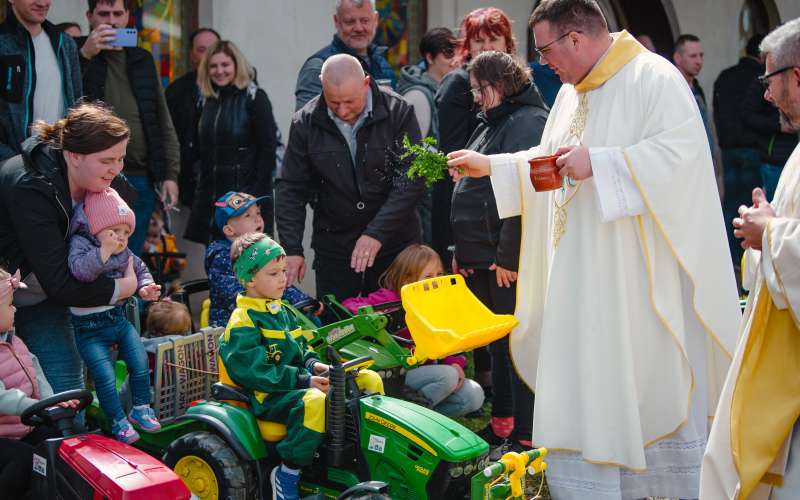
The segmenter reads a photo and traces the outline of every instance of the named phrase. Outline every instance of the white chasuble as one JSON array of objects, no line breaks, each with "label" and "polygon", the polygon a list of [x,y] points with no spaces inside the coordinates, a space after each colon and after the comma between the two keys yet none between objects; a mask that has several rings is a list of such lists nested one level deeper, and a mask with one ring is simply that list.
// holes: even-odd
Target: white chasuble
[{"label": "white chasuble", "polygon": [[[554,498],[639,498],[648,496],[697,497],[699,470],[707,434],[707,417],[712,416],[736,342],[740,317],[736,289],[709,149],[698,108],[685,79],[667,60],[646,50],[625,31],[614,34],[612,46],[580,84],[562,86],[548,119],[540,145],[524,153],[492,156],[492,181],[501,218],[522,214],[523,226],[516,315],[521,324],[511,333],[511,354],[516,370],[536,394],[533,443],[552,449],[547,476]],[[529,179],[528,158],[552,154],[561,146],[580,143],[590,147],[594,176],[582,181],[567,180],[562,190],[536,194]]]},{"label": "white chasuble", "polygon": [[763,499],[768,498],[800,498],[800,438],[797,421],[800,414],[800,271],[800,145],[794,151],[783,170],[772,205],[777,217],[771,219],[764,232],[761,251],[747,250],[744,270],[750,275],[751,291],[743,322],[743,333],[724,387],[703,464],[701,487],[701,498],[713,500],[735,498]]}]

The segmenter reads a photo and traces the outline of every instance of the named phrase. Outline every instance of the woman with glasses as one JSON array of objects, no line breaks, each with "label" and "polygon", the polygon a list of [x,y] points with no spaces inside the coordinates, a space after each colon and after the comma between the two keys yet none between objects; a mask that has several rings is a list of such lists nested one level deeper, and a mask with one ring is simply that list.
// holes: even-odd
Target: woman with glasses
[{"label": "woman with glasses", "polygon": [[[452,268],[464,274],[471,290],[492,311],[499,314],[514,314],[516,298],[516,282],[521,236],[521,220],[519,216],[500,220],[490,178],[465,178],[455,184],[450,215],[455,246]],[[467,67],[472,97],[478,110],[478,125],[468,141],[467,148],[486,154],[496,154],[528,149],[539,144],[548,113],[547,108],[531,79],[529,67],[505,52],[489,51],[476,56]],[[506,450],[520,451],[531,446],[533,395],[528,387],[518,378],[509,358],[509,346],[507,337],[490,345],[492,386],[492,419],[482,435],[495,449],[496,459]]]},{"label": "woman with glasses", "polygon": [[[449,73],[442,82],[436,96],[439,127],[439,145],[442,152],[447,153],[464,148],[478,123],[477,118],[478,109],[474,104],[470,91],[469,77],[465,67],[471,59],[483,52],[494,50],[511,54],[516,54],[516,43],[508,16],[499,8],[489,7],[474,10],[465,16],[461,24],[459,38],[459,46],[456,52],[461,68]],[[453,244],[449,218],[453,183],[446,179],[434,184],[432,196],[432,238],[431,245],[442,257],[444,262],[450,262],[450,257],[448,247]],[[475,378],[488,396],[491,392],[490,371],[490,358],[485,348],[474,351],[476,374]]]},{"label": "woman with glasses", "polygon": [[185,234],[185,238],[204,244],[209,244],[212,231],[214,202],[228,191],[243,192],[257,197],[270,196],[259,203],[264,221],[264,233],[273,234],[272,175],[275,169],[276,127],[270,102],[266,93],[255,83],[255,71],[234,43],[222,40],[218,42],[206,52],[198,68],[198,83],[204,103],[198,127],[199,175],[191,213]]}]

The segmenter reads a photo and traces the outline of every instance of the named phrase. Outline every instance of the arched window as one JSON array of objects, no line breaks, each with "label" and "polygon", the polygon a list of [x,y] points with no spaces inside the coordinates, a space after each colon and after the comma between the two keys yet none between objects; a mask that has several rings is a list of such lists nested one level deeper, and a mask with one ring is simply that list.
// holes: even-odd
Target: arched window
[{"label": "arched window", "polygon": [[749,39],[755,34],[761,34],[765,35],[780,24],[780,20],[777,8],[772,0],[745,0],[739,15],[739,47],[743,51]]}]

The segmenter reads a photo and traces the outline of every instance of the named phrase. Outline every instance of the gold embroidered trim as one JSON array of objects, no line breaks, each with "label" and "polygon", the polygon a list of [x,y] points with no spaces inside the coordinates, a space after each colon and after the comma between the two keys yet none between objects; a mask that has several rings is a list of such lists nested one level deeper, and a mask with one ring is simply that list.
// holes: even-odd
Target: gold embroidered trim
[{"label": "gold embroidered trim", "polygon": [[[558,248],[561,239],[566,232],[566,228],[568,215],[566,207],[575,198],[583,182],[579,182],[569,197],[560,205],[557,200],[557,195],[553,197],[554,206],[553,235],[553,247]],[[586,93],[579,94],[579,104],[571,120],[569,127],[569,132],[580,144],[585,129],[588,115],[588,97]],[[571,180],[568,178],[566,182],[568,188]]]}]

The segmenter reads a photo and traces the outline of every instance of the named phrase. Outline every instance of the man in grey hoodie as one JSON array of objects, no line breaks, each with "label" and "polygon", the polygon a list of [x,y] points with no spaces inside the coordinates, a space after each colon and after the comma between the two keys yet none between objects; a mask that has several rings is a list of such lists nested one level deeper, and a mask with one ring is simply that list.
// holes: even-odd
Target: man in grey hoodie
[{"label": "man in grey hoodie", "polygon": [[435,95],[441,81],[445,75],[458,67],[458,62],[455,57],[456,37],[450,29],[442,27],[432,29],[425,33],[420,42],[419,50],[424,62],[423,64],[406,66],[402,68],[397,90],[413,107],[423,137],[432,136],[438,140],[438,116],[436,112]]}]

